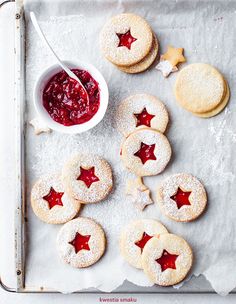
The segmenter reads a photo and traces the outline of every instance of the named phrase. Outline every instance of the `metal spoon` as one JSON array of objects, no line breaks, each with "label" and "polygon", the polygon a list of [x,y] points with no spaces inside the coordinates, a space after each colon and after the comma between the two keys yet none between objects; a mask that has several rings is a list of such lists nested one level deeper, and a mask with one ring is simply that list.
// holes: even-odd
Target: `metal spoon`
[{"label": "metal spoon", "polygon": [[35,15],[34,12],[30,12],[30,17],[36,31],[41,39],[49,49],[52,53],[56,59],[58,63],[62,68],[68,75],[70,77],[75,80],[81,85],[84,90],[86,94],[87,101],[89,101],[89,97],[87,91],[84,86],[81,82],[79,78],[63,63],[54,51],[48,42],[42,30],[39,25]]}]

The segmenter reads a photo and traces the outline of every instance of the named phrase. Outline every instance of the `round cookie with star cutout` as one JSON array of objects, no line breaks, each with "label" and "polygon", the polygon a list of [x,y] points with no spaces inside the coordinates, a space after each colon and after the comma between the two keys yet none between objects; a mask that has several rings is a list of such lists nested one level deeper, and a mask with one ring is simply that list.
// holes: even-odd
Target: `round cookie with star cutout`
[{"label": "round cookie with star cutout", "polygon": [[158,186],[157,193],[157,203],[163,213],[170,218],[176,221],[185,222],[193,221],[201,215],[205,209],[207,204],[207,196],[206,191],[202,183],[195,177],[189,174],[185,173],[180,173],[171,176],[167,178]]},{"label": "round cookie with star cutout", "polygon": [[164,286],[169,286],[174,285],[182,281],[186,277],[190,270],[192,266],[193,260],[193,256],[192,251],[188,243],[182,238],[176,235],[165,233],[153,238],[147,243],[143,250],[142,257],[142,265],[144,272],[150,280],[152,282],[159,285]]},{"label": "round cookie with star cutout", "polygon": [[148,23],[141,17],[137,15],[129,13],[123,13],[125,14],[120,14],[113,17],[106,23],[101,31],[100,36],[100,47],[105,57],[111,62],[116,65],[121,66],[131,66],[139,62],[147,56],[151,49],[153,41],[153,35],[152,30]]},{"label": "round cookie with star cutout", "polygon": [[116,115],[116,124],[119,131],[126,137],[130,134],[136,130],[141,128],[150,127],[159,131],[164,134],[169,120],[168,113],[165,106],[157,97],[147,94],[136,94],[131,96],[130,96],[121,102],[118,108]]},{"label": "round cookie with star cutout", "polygon": [[91,219],[79,217],[63,225],[58,234],[57,239],[57,247],[61,258],[64,262],[69,264],[73,267],[78,268],[84,268],[90,266],[94,264],[101,258],[104,253],[106,243],[105,234],[101,226]]},{"label": "round cookie with star cutout", "polygon": [[170,160],[171,156],[171,147],[169,142],[167,138],[163,134],[158,131],[154,130],[150,128],[142,128],[144,129],[137,130],[128,136],[125,140],[122,145],[121,152],[121,158],[126,168],[133,173],[138,176],[149,176],[156,175],[162,172],[165,168]]},{"label": "round cookie with star cutout", "polygon": [[65,188],[70,196],[75,199],[80,201],[84,204],[96,203],[102,200],[107,197],[110,192],[112,188],[113,183],[112,172],[111,168],[107,161],[100,157],[96,155],[84,154],[78,154],[71,158],[64,166],[62,172],[62,178]]},{"label": "round cookie with star cutout", "polygon": [[122,255],[127,262],[134,267],[141,269],[142,267],[141,256],[144,248],[150,239],[157,236],[162,233],[168,233],[167,229],[160,223],[158,221],[150,219],[142,219],[140,220],[136,220],[129,223],[123,230],[120,237],[120,250]]},{"label": "round cookie with star cutout", "polygon": [[36,216],[43,221],[50,224],[61,224],[67,222],[76,216],[80,209],[81,205],[79,201],[69,196],[61,180],[61,176],[58,174],[45,175],[38,180],[33,187],[31,193],[31,202],[32,208]]}]

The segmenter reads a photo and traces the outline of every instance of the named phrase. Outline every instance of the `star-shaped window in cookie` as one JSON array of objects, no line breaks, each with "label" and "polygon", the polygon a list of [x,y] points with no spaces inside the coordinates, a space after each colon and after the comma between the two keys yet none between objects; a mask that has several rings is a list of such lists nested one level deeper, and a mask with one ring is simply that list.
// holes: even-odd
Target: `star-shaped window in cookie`
[{"label": "star-shaped window in cookie", "polygon": [[191,205],[190,200],[189,202],[189,197],[191,193],[191,190],[190,192],[188,191],[184,191],[180,188],[178,186],[177,192],[172,196],[170,198],[175,201],[178,209],[180,209],[182,206],[187,205]]},{"label": "star-shaped window in cookie", "polygon": [[161,270],[162,272],[166,270],[167,269],[176,269],[176,263],[175,265],[176,260],[178,257],[178,255],[172,254],[170,254],[167,250],[163,250],[162,256],[158,259],[156,259],[156,262],[161,265]]},{"label": "star-shaped window in cookie", "polygon": [[144,164],[149,160],[156,160],[156,157],[154,153],[155,148],[155,144],[149,145],[146,144],[142,142],[141,145],[140,149],[134,154],[134,156],[139,157],[142,163],[143,164]]},{"label": "star-shaped window in cookie", "polygon": [[91,235],[81,235],[81,234],[77,232],[74,239],[70,242],[68,243],[70,244],[74,247],[75,251],[75,253],[77,253],[82,250],[90,250],[89,243],[88,245]]},{"label": "star-shaped window in cookie", "polygon": [[143,250],[143,249],[148,241],[153,237],[149,235],[145,232],[144,232],[142,237],[139,241],[135,242],[135,245],[139,247],[141,250],[142,252]]},{"label": "star-shaped window in cookie", "polygon": [[117,37],[118,35],[119,41],[118,47],[119,47],[123,46],[128,48],[130,51],[132,43],[136,41],[137,39],[132,36],[130,30],[127,31],[127,32],[123,34],[119,33],[116,33]]},{"label": "star-shaped window in cookie", "polygon": [[151,127],[151,121],[155,116],[156,115],[149,114],[147,111],[146,106],[142,111],[141,113],[134,114],[134,115],[136,118],[136,127],[138,127],[144,125],[148,127]]},{"label": "star-shaped window in cookie", "polygon": [[82,181],[86,184],[87,188],[91,188],[89,187],[95,182],[99,181],[99,179],[95,174],[95,168],[93,167],[86,169],[82,167],[80,167],[80,174],[78,178],[77,179],[77,180],[81,180]]},{"label": "star-shaped window in cookie", "polygon": [[48,202],[49,209],[51,209],[55,206],[57,205],[62,206],[63,206],[62,200],[61,199],[64,193],[65,192],[56,192],[53,187],[51,187],[49,193],[45,196],[42,198]]}]

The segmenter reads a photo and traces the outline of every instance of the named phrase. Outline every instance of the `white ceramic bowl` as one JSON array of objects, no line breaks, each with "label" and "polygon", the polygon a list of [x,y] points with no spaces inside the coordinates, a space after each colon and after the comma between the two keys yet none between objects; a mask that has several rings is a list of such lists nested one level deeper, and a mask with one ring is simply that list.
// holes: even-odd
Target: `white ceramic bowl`
[{"label": "white ceramic bowl", "polygon": [[63,61],[70,68],[76,68],[88,71],[94,79],[98,82],[100,90],[100,105],[98,110],[96,114],[88,121],[82,124],[75,125],[71,126],[65,126],[53,120],[43,105],[43,101],[42,97],[44,88],[53,75],[61,71],[62,69],[58,64],[51,66],[44,71],[40,76],[36,82],[33,95],[34,103],[37,113],[41,119],[47,126],[53,130],[64,133],[71,134],[76,134],[84,132],[92,128],[98,124],[103,118],[107,109],[109,96],[108,88],[105,80],[101,73],[92,65],[84,62],[78,61],[79,62]]}]

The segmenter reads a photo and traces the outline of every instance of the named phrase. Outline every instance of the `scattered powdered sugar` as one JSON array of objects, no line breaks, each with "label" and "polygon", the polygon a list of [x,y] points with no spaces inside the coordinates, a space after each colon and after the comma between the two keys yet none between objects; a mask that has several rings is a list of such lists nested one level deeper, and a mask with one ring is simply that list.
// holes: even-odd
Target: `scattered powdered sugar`
[{"label": "scattered powdered sugar", "polygon": [[[154,68],[139,75],[128,75],[121,72],[103,58],[99,50],[99,33],[105,22],[112,16],[122,12],[124,8],[122,0],[111,6],[110,1],[94,1],[91,6],[87,1],[81,1],[76,12],[74,1],[60,7],[60,15],[80,13],[76,16],[56,16],[49,20],[40,23],[56,53],[63,59],[75,61],[82,60],[93,63],[103,74],[108,84],[110,96],[108,110],[102,122],[91,131],[78,135],[67,135],[54,132],[35,136],[32,128],[27,126],[26,137],[26,159],[28,234],[27,250],[26,287],[41,286],[65,292],[72,292],[91,287],[108,292],[114,290],[126,280],[141,286],[150,286],[150,282],[141,271],[129,266],[119,253],[119,236],[123,227],[133,219],[152,218],[161,220],[171,232],[183,236],[193,247],[195,259],[193,273],[198,275],[208,270],[208,276],[218,292],[224,291],[229,292],[235,285],[231,276],[233,263],[236,251],[235,234],[236,192],[234,183],[236,164],[234,158],[236,144],[230,130],[235,131],[234,91],[228,106],[232,112],[226,116],[222,113],[215,117],[206,120],[195,117],[178,106],[173,96],[173,88],[178,72],[165,79]],[[191,223],[183,224],[172,221],[162,214],[156,204],[151,205],[140,213],[125,194],[125,181],[133,176],[125,169],[120,160],[120,151],[121,137],[114,126],[115,112],[121,100],[131,95],[144,92],[157,96],[166,104],[170,115],[171,121],[167,136],[173,149],[172,160],[161,175],[145,178],[145,182],[152,191],[154,201],[157,185],[166,177],[177,172],[189,172],[199,177],[206,187],[209,198],[208,208],[202,217]],[[102,225],[108,241],[105,253],[99,262],[88,268],[78,270],[63,264],[58,257],[55,242],[60,227],[56,225],[47,225],[37,220],[30,206],[30,193],[33,185],[38,178],[45,173],[60,172],[66,161],[73,155],[79,153],[89,153],[96,154],[107,160],[112,167],[114,178],[113,192],[101,203],[87,205],[82,208],[80,215],[93,218]],[[220,69],[232,89],[234,81],[235,60],[232,56],[234,49],[234,34],[232,30],[235,14],[231,15],[231,6],[221,6],[220,2],[210,4],[206,3],[196,4],[192,10],[192,3],[186,11],[179,6],[177,16],[174,5],[172,10],[161,2],[152,2],[137,6],[137,13],[142,16],[146,16],[164,49],[172,41],[173,45],[185,47],[188,62],[209,62]],[[45,68],[56,62],[40,40],[32,27],[31,22],[27,21],[26,32],[26,84],[27,122],[36,116],[33,105],[33,88],[36,80]],[[212,21],[219,8],[228,9],[228,15],[221,26]],[[49,1],[46,6],[40,6],[37,16],[45,20],[46,8],[50,7]],[[220,136],[220,140],[216,142],[222,119],[227,121]],[[214,45],[222,45],[222,41],[226,42],[227,48],[214,50]],[[219,259],[224,265],[224,276],[219,268]],[[216,134],[212,134],[208,128],[213,124]],[[148,4],[152,8],[146,15]],[[26,10],[26,20],[30,19]],[[225,32],[228,36],[225,41]],[[159,290],[157,285],[154,290]]]}]

